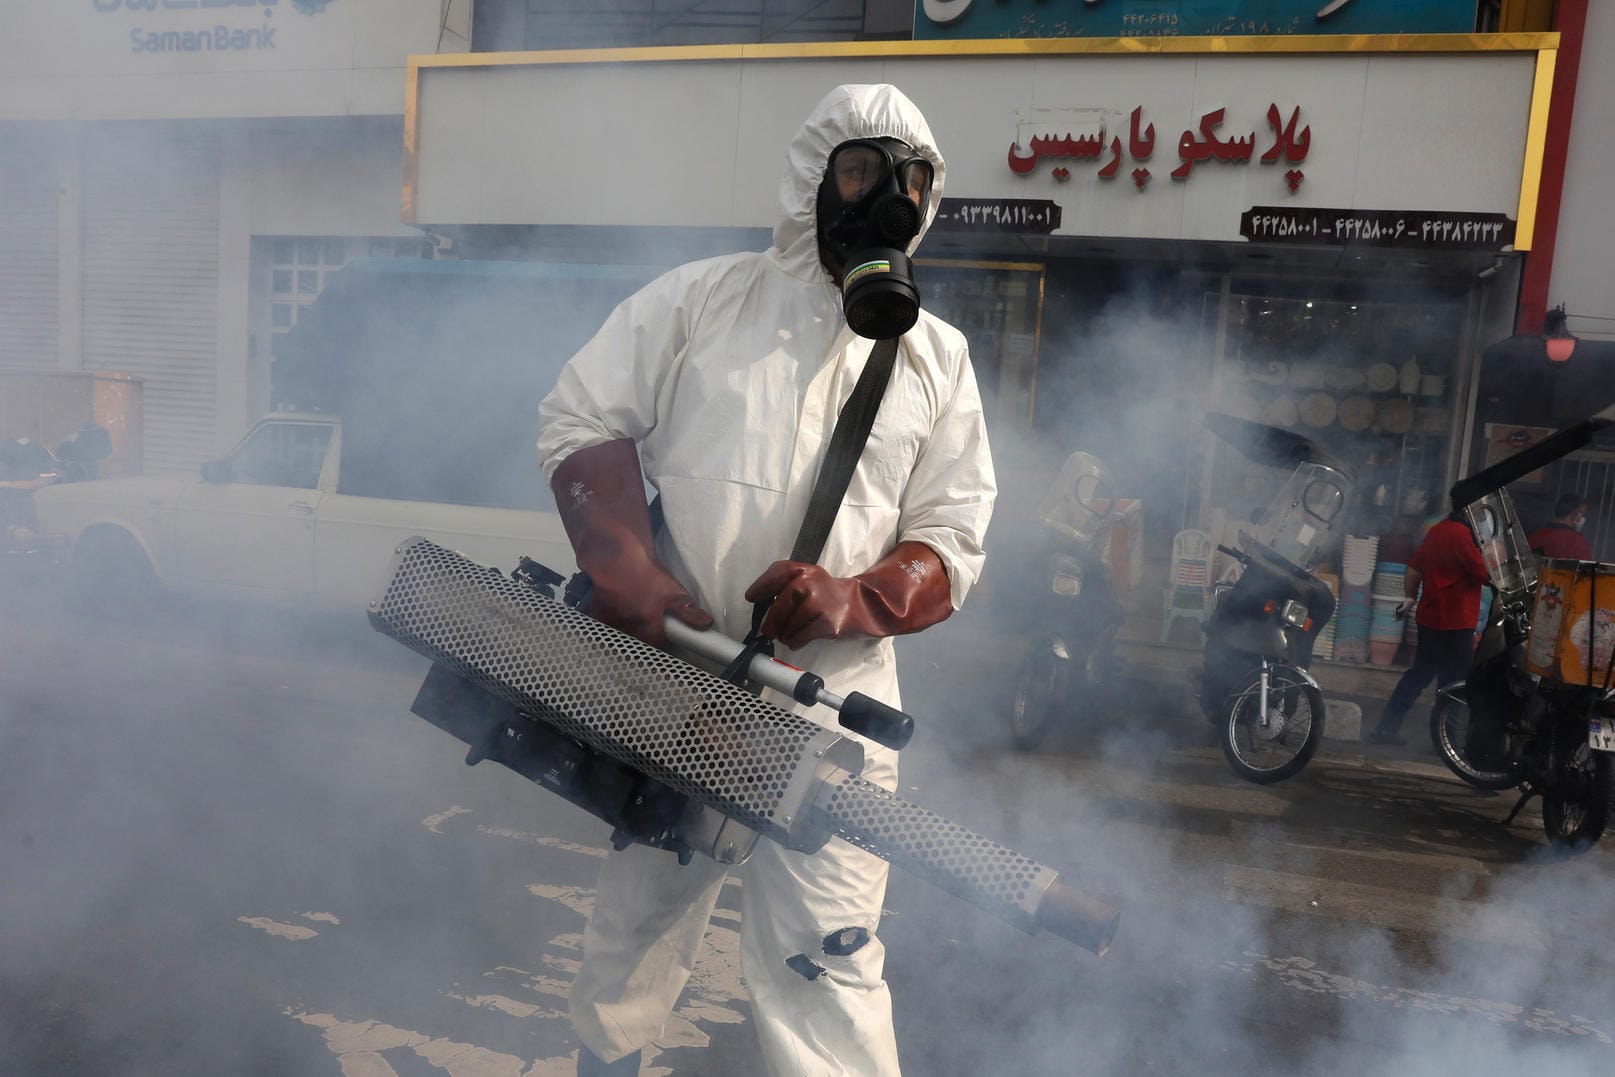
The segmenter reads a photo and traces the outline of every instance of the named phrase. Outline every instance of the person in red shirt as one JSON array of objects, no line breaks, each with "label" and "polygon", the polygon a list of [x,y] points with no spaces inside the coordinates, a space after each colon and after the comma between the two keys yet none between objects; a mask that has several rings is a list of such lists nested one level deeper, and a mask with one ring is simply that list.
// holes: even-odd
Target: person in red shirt
[{"label": "person in red shirt", "polygon": [[1396,609],[1399,619],[1417,599],[1418,645],[1414,662],[1397,683],[1377,725],[1366,738],[1373,743],[1395,745],[1407,743],[1399,732],[1404,716],[1431,681],[1443,686],[1465,678],[1471,663],[1480,611],[1481,587],[1488,581],[1487,569],[1469,526],[1455,513],[1432,527],[1416,550],[1407,567],[1404,583],[1405,600]]},{"label": "person in red shirt", "polygon": [[1527,544],[1532,551],[1546,558],[1564,558],[1586,561],[1593,560],[1589,543],[1581,533],[1587,518],[1588,501],[1583,497],[1574,493],[1562,495],[1554,504],[1554,520],[1527,535]]}]

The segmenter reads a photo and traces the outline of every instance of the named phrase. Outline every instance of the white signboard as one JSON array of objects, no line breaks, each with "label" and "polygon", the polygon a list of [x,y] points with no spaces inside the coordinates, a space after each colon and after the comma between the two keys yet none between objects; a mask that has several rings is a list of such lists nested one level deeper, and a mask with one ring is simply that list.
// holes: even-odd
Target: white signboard
[{"label": "white signboard", "polygon": [[1521,195],[1536,59],[1531,52],[1369,53],[1342,51],[1301,55],[1208,53],[850,57],[422,68],[413,195],[415,220],[423,224],[478,223],[662,224],[767,227],[777,218],[776,192],[786,145],[816,100],[837,83],[889,81],[901,87],[924,110],[948,164],[945,191],[964,224],[1000,229],[1006,206],[1029,233],[1198,240],[1241,240],[1242,216],[1253,210],[1410,211],[1517,216]]},{"label": "white signboard", "polygon": [[[0,44],[0,119],[111,118],[177,118],[205,116],[342,115],[369,112],[403,112],[403,70],[410,54],[438,52],[443,28],[441,0],[26,0],[12,5]],[[449,48],[464,48],[463,39],[454,38]]]}]

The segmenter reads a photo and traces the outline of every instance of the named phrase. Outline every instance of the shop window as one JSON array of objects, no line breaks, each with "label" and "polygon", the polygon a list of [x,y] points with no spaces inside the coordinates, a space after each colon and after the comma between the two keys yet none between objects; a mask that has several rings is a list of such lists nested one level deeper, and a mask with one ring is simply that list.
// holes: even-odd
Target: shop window
[{"label": "shop window", "polygon": [[[1343,529],[1346,533],[1381,537],[1381,559],[1395,560],[1412,547],[1426,522],[1442,511],[1451,455],[1460,420],[1455,414],[1460,385],[1460,345],[1464,335],[1464,306],[1456,303],[1412,304],[1234,295],[1222,306],[1208,293],[1206,339],[1219,341],[1204,396],[1206,407],[1308,436],[1356,471],[1356,484]],[[1265,506],[1284,476],[1282,469],[1256,467],[1208,435],[1198,441],[1209,456],[1189,473],[1199,488],[1183,524],[1208,530],[1220,541],[1230,543],[1255,510]]]},{"label": "shop window", "polygon": [[354,258],[365,256],[394,257],[432,257],[432,246],[420,237],[275,237],[267,242],[270,261],[268,318],[270,331],[277,334],[294,328],[302,308],[315,300],[327,285],[333,275]]},{"label": "shop window", "polygon": [[[279,337],[295,328],[303,314],[346,265],[360,257],[433,258],[433,244],[420,236],[311,236],[258,237],[254,241],[253,297],[250,312],[253,328],[249,354],[273,356]],[[252,375],[258,379],[251,387],[251,410],[256,413],[285,409],[287,402],[280,399],[267,363]]]},{"label": "shop window", "polygon": [[922,293],[922,306],[960,330],[969,342],[971,358],[990,425],[1024,430],[1031,423],[1035,401],[1035,382],[1044,285],[1044,268],[1041,264],[916,259],[916,278]]}]

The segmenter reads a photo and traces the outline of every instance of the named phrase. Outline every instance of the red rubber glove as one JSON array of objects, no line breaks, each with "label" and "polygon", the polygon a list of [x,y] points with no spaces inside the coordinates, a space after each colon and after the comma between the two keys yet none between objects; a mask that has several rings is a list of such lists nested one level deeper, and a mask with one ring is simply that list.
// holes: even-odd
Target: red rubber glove
[{"label": "red rubber glove", "polygon": [[670,613],[699,630],[712,627],[713,619],[656,558],[638,453],[632,440],[622,439],[575,451],[555,470],[551,482],[559,513],[574,550],[579,569],[589,575],[594,586],[583,611],[597,619],[654,646],[665,646],[664,614]]},{"label": "red rubber glove", "polygon": [[747,588],[745,599],[770,603],[760,628],[763,635],[795,650],[814,640],[860,636],[877,638],[915,632],[944,620],[952,613],[951,590],[941,558],[924,542],[902,542],[866,572],[851,578],[832,577],[821,566],[786,560],[775,562]]}]

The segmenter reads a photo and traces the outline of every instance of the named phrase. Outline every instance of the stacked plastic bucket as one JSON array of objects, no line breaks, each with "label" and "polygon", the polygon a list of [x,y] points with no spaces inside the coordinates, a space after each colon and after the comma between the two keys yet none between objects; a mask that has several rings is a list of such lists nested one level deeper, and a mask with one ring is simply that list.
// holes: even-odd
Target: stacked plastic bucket
[{"label": "stacked plastic bucket", "polygon": [[1333,658],[1336,632],[1339,621],[1338,611],[1340,596],[1340,581],[1336,574],[1324,572],[1316,572],[1318,579],[1328,586],[1337,603],[1337,611],[1319,632],[1314,644],[1314,657],[1327,660]]},{"label": "stacked plastic bucket", "polygon": [[1404,638],[1405,624],[1395,616],[1396,606],[1404,599],[1405,564],[1394,562],[1381,562],[1373,577],[1372,590],[1372,609],[1369,637],[1369,661],[1376,665],[1392,665]]},{"label": "stacked plastic bucket", "polygon": [[1343,544],[1341,583],[1334,639],[1334,659],[1342,661],[1364,661],[1368,658],[1372,612],[1371,589],[1377,556],[1378,538],[1348,535]]}]

